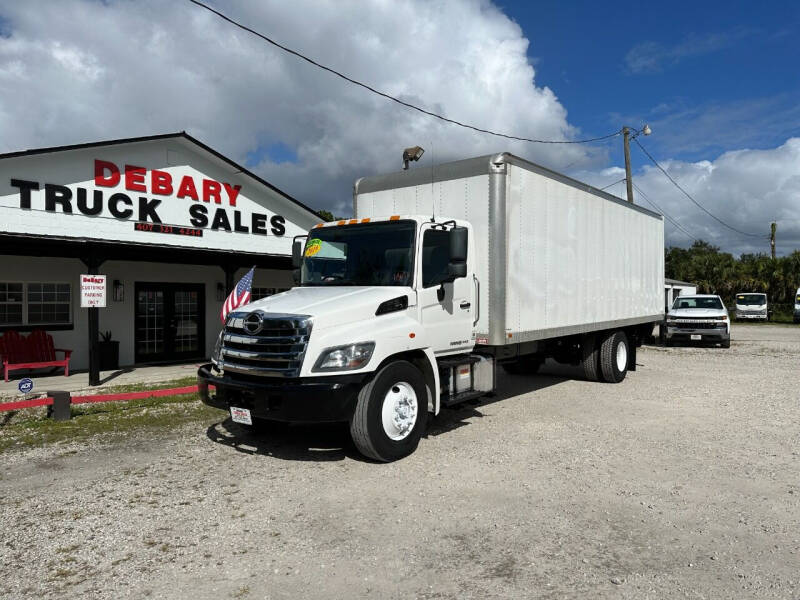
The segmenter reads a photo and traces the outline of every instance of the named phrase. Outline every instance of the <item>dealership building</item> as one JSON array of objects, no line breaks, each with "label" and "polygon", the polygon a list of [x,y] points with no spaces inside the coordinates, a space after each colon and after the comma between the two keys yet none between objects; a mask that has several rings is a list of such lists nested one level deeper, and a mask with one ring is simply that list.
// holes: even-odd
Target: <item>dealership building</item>
[{"label": "dealership building", "polygon": [[[317,214],[274,186],[183,132],[154,136],[22,151],[0,155],[0,334],[11,329],[22,334],[41,328],[53,336],[56,348],[72,349],[71,369],[89,369],[91,331],[108,332],[118,344],[119,366],[200,359],[209,356],[221,326],[219,310],[234,285],[252,266],[256,266],[252,296],[256,299],[292,287],[291,256],[292,239],[321,221]],[[105,275],[105,307],[81,308],[81,275]]]}]

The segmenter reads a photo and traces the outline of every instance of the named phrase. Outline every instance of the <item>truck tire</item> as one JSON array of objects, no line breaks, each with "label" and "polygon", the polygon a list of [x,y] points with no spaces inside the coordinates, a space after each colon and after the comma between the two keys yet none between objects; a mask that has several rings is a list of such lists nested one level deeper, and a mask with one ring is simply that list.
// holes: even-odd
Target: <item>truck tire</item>
[{"label": "truck tire", "polygon": [[723,348],[730,348],[730,343],[731,345],[730,338],[729,338],[722,341],[721,346]]},{"label": "truck tire", "polygon": [[628,338],[624,332],[620,331],[616,331],[608,334],[603,341],[600,347],[600,365],[603,378],[606,382],[613,383],[618,383],[624,380],[627,373],[628,359],[630,351]]},{"label": "truck tire", "polygon": [[350,425],[351,436],[359,452],[368,457],[383,462],[390,462],[407,456],[414,452],[426,428],[428,413],[427,391],[423,375],[418,368],[406,361],[395,361],[382,367],[373,379],[360,390],[355,410]]},{"label": "truck tire", "polygon": [[543,364],[545,359],[537,356],[523,356],[511,362],[503,363],[502,366],[505,372],[509,374],[520,375],[531,375],[536,374]]},{"label": "truck tire", "polygon": [[594,335],[588,335],[582,340],[581,347],[582,364],[585,378],[590,381],[602,381],[602,376],[600,366],[600,349],[598,344]]}]

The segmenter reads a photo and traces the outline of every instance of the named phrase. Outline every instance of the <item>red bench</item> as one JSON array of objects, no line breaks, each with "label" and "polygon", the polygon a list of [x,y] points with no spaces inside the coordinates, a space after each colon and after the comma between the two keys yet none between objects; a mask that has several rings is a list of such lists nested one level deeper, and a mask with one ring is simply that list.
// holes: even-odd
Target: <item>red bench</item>
[{"label": "red bench", "polygon": [[[44,331],[36,330],[26,337],[22,337],[17,331],[6,331],[0,338],[0,357],[3,365],[5,382],[9,382],[9,372],[13,370],[41,368],[54,366],[63,367],[65,377],[69,377],[69,361],[72,350],[54,348],[53,338]],[[56,358],[56,352],[63,353],[64,357],[60,360]]]}]

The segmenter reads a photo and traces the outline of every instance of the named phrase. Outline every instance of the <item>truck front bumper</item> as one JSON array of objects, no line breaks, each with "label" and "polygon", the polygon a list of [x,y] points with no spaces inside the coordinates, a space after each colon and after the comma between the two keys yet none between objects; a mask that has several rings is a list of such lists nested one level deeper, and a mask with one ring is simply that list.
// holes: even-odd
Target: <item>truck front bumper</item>
[{"label": "truck front bumper", "polygon": [[[730,339],[730,332],[725,328],[701,329],[689,329],[672,327],[668,326],[666,333],[666,341],[676,341],[716,343],[720,343]],[[694,340],[692,336],[700,336],[700,338],[694,337]]]},{"label": "truck front bumper", "polygon": [[734,317],[738,320],[761,320],[765,321],[768,320],[768,315],[765,313],[736,313]]},{"label": "truck front bumper", "polygon": [[[227,411],[233,406],[249,409],[253,417],[268,420],[303,423],[349,421],[355,409],[357,395],[368,375],[347,375],[335,377],[284,379],[250,377],[246,378],[235,378],[230,375],[218,375],[210,363],[200,367],[197,374],[199,395],[204,404]],[[263,378],[267,381],[253,381]],[[210,386],[214,386],[215,390],[210,390]]]}]

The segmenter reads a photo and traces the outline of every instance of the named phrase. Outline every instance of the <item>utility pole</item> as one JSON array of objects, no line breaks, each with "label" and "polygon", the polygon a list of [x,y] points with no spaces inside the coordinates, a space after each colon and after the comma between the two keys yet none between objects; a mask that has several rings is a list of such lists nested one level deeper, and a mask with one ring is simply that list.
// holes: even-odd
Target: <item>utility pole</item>
[{"label": "utility pole", "polygon": [[630,136],[630,127],[624,126],[622,130],[624,141],[624,154],[626,178],[627,198],[628,202],[633,203],[633,191],[631,173],[630,148],[629,144]]},{"label": "utility pole", "polygon": [[771,225],[770,243],[771,245],[771,256],[773,260],[776,258],[776,222],[772,222]]}]

